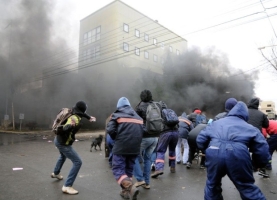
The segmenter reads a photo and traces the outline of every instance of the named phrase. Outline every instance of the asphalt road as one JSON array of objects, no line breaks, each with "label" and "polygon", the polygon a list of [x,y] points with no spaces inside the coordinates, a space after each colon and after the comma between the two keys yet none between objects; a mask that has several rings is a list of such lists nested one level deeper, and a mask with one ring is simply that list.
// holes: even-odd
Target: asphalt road
[{"label": "asphalt road", "polygon": [[[119,194],[120,188],[116,182],[109,167],[107,159],[104,155],[104,142],[102,145],[102,151],[90,151],[91,138],[103,132],[81,133],[74,144],[74,147],[81,157],[83,161],[82,167],[74,184],[74,188],[79,191],[79,195],[70,195],[64,194],[61,190],[64,180],[59,181],[50,177],[59,154],[53,142],[54,135],[42,132],[38,133],[19,134],[9,133],[0,133],[0,167],[1,171],[0,180],[0,200],[45,200],[68,199],[72,200],[76,199],[109,200],[122,200]],[[151,179],[151,189],[147,190],[143,188],[139,188],[140,192],[138,199],[151,200],[180,200],[184,199],[195,200],[201,200],[204,196],[204,189],[206,178],[206,171],[199,168],[198,163],[193,163],[192,168],[188,169],[183,165],[177,165],[175,174],[171,174],[167,164],[163,175],[158,177],[158,179]],[[273,170],[269,172],[271,178],[263,178],[256,173],[254,174],[256,182],[268,200],[273,200],[277,199],[277,153],[275,152],[273,159]],[[234,200],[241,199],[238,192],[228,177],[224,177],[222,181],[223,195],[225,200]],[[61,174],[66,177],[71,167],[71,163],[68,159],[64,165]],[[23,168],[19,170],[14,170],[14,168]]]}]

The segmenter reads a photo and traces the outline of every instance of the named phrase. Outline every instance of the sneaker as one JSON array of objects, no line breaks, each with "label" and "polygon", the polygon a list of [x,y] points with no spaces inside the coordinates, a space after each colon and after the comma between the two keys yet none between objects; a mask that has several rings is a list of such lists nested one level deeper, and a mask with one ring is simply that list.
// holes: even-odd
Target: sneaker
[{"label": "sneaker", "polygon": [[67,187],[63,186],[62,189],[63,192],[68,194],[75,195],[73,194],[78,194],[78,191],[71,187]]},{"label": "sneaker", "polygon": [[155,171],[156,169],[155,168],[155,164],[152,164],[151,167],[151,171]]},{"label": "sneaker", "polygon": [[139,181],[134,184],[135,187],[139,187],[147,183],[144,182],[146,181]]},{"label": "sneaker", "polygon": [[187,162],[186,167],[188,170],[191,166],[191,163],[189,162]]},{"label": "sneaker", "polygon": [[170,171],[171,173],[175,173],[175,167],[170,167]]},{"label": "sneaker", "polygon": [[267,174],[265,169],[264,168],[260,168],[262,169],[259,169],[259,173],[257,173],[265,178],[268,178],[269,176],[269,174]]},{"label": "sneaker", "polygon": [[177,161],[177,164],[181,164],[181,161]]},{"label": "sneaker", "polygon": [[59,174],[57,175],[56,176],[53,172],[51,175],[52,178],[57,178],[58,180],[62,180],[63,178],[63,176]]},{"label": "sneaker", "polygon": [[150,185],[149,184],[145,184],[140,186],[142,186],[142,187],[146,189],[150,189]]},{"label": "sneaker", "polygon": [[163,174],[163,171],[156,171],[152,174],[151,175],[152,178],[157,178],[158,176]]},{"label": "sneaker", "polygon": [[205,166],[204,165],[200,165],[200,169],[205,169]]}]

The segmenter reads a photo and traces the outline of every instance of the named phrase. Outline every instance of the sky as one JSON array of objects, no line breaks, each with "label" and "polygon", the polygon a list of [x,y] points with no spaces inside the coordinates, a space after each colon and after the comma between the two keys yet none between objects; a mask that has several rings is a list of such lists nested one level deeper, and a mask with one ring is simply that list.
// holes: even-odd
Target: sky
[{"label": "sky", "polygon": [[[277,74],[275,69],[266,62],[261,53],[262,50],[269,59],[271,47],[259,50],[259,47],[277,45],[277,0],[203,0],[169,0],[162,1],[158,0],[142,0],[138,1],[132,0],[121,0],[125,3],[139,11],[154,20],[158,20],[159,23],[184,38],[188,41],[188,48],[196,46],[204,50],[210,47],[214,47],[218,50],[227,54],[232,67],[239,69],[249,73],[255,70],[259,70],[259,78],[256,82],[255,92],[257,97],[266,101],[274,101],[277,106],[277,96],[272,88],[277,88]],[[67,8],[61,3],[64,9],[74,8],[70,13],[71,23],[72,27],[78,27],[81,19],[114,1],[111,0],[70,0]]]}]

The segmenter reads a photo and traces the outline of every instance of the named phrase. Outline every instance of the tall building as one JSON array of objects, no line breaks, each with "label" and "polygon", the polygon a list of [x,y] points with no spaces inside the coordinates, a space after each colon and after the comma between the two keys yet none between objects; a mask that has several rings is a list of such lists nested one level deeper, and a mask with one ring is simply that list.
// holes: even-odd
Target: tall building
[{"label": "tall building", "polygon": [[176,57],[187,51],[187,41],[162,25],[156,20],[150,18],[119,0],[116,0],[86,17],[80,21],[79,48],[79,73],[82,78],[89,81],[88,85],[90,85],[91,89],[90,93],[97,94],[94,100],[108,106],[112,106],[111,97],[116,98],[123,96],[131,98],[139,96],[140,90],[145,88],[135,88],[139,83],[146,82],[142,79],[148,76],[161,76],[163,73],[163,67],[168,57]]}]

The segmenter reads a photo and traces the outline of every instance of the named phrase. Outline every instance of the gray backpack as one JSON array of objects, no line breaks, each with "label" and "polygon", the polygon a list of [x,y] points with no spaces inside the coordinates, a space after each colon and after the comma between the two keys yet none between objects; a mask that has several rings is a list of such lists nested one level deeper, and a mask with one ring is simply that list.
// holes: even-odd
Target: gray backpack
[{"label": "gray backpack", "polygon": [[162,131],[163,125],[163,120],[161,116],[161,111],[159,107],[157,102],[153,102],[148,105],[146,113],[146,128],[149,134],[153,134],[160,133]]}]

